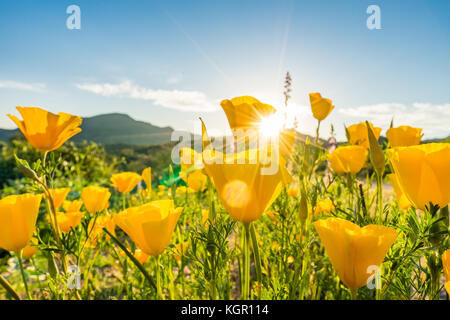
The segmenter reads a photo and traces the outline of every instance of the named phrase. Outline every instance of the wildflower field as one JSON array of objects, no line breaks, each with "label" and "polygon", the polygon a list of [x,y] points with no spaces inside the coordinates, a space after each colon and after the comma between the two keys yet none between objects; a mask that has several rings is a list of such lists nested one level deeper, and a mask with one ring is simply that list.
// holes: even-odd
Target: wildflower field
[{"label": "wildflower field", "polygon": [[14,182],[3,188],[0,203],[0,299],[68,300],[157,300],[249,299],[302,300],[448,299],[450,292],[449,210],[450,194],[450,146],[449,142],[421,143],[422,129],[402,125],[398,118],[384,134],[368,120],[346,127],[347,141],[342,143],[319,139],[318,130],[322,120],[333,115],[333,102],[317,93],[310,93],[310,106],[317,123],[317,137],[302,140],[295,129],[283,125],[282,111],[247,95],[220,102],[234,136],[215,140],[208,136],[208,123],[202,121],[202,137],[199,145],[177,145],[165,180],[149,166],[141,172],[120,172],[114,162],[105,159],[99,146],[86,144],[75,146],[69,139],[81,132],[82,118],[64,112],[54,114],[38,107],[17,107],[17,115],[7,115],[17,126],[25,138],[2,148],[3,157],[11,160],[2,164],[2,172],[17,172]]}]

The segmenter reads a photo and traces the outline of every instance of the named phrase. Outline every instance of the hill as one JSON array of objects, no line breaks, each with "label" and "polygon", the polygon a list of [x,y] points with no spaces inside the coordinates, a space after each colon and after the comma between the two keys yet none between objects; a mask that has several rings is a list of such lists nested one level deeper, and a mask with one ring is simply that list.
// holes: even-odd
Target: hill
[{"label": "hill", "polygon": [[[91,141],[105,145],[114,144],[145,145],[155,145],[166,144],[170,142],[170,138],[173,131],[172,127],[160,127],[144,122],[135,120],[126,114],[113,113],[84,118],[81,127],[83,131],[71,139],[73,142]],[[0,141],[7,141],[12,137],[20,133],[18,129],[10,130],[0,129]]]}]

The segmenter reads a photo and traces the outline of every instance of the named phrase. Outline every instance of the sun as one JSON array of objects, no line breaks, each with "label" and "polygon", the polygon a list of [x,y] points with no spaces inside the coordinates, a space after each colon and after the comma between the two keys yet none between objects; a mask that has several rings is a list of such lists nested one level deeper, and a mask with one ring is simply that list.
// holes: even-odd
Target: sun
[{"label": "sun", "polygon": [[259,126],[259,130],[262,135],[266,137],[273,137],[278,136],[283,126],[283,121],[284,121],[280,113],[276,113],[266,118],[265,118],[260,122]]}]

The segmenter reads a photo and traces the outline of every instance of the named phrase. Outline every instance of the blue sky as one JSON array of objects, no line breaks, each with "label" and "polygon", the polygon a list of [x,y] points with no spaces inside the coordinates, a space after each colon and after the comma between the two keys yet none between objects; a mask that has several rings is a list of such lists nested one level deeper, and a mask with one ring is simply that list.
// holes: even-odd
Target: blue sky
[{"label": "blue sky", "polygon": [[[405,124],[424,128],[425,138],[449,136],[450,102],[450,0],[415,1],[345,0],[294,1],[290,0],[214,1],[73,0],[69,1],[0,0],[0,112],[16,114],[15,106],[39,106],[55,112],[63,111],[83,116],[114,112],[128,113],[134,118],[162,126],[169,125],[176,129],[195,131],[199,129],[198,116],[203,117],[211,134],[222,134],[227,128],[226,118],[218,103],[223,99],[243,95],[251,95],[278,108],[282,108],[283,77],[289,70],[293,79],[293,89],[289,112],[291,117],[297,116],[300,124],[299,131],[313,133],[316,124],[309,109],[308,92],[318,92],[333,100],[336,108],[321,127],[321,136],[327,137],[333,122],[339,139],[344,139],[344,126],[367,119],[386,130],[393,115],[395,125]],[[66,26],[66,8],[74,3],[81,8],[81,30],[69,30]],[[374,3],[381,8],[381,30],[368,30],[366,8]],[[0,116],[0,128],[13,128],[14,124],[5,116]]]}]

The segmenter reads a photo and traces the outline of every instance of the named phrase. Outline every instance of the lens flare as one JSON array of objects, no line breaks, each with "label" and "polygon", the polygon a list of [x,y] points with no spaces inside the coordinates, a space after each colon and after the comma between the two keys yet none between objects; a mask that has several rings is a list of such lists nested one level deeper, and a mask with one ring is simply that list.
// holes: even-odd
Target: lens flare
[{"label": "lens flare", "polygon": [[283,120],[279,113],[276,113],[272,115],[263,119],[262,120],[259,126],[259,130],[262,135],[266,137],[274,137],[279,135],[283,127]]}]

